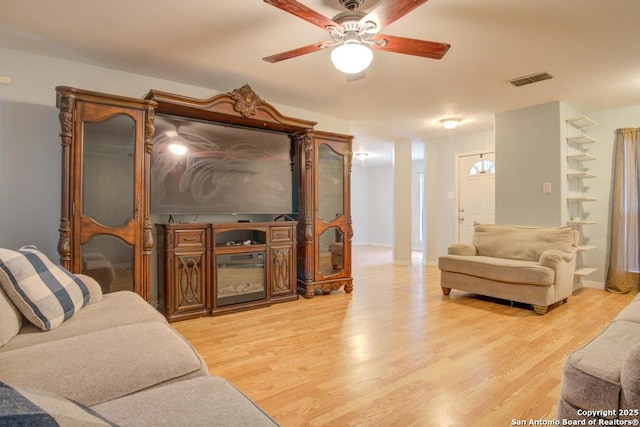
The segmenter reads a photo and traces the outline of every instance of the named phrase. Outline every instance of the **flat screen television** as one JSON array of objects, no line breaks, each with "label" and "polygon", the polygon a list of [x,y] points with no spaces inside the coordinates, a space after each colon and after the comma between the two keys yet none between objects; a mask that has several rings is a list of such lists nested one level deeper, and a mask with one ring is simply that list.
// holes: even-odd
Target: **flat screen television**
[{"label": "flat screen television", "polygon": [[227,125],[174,116],[156,115],[154,120],[155,130],[151,160],[151,213],[159,214],[297,214],[297,203],[293,188],[297,170],[294,166],[295,149],[288,134]]}]

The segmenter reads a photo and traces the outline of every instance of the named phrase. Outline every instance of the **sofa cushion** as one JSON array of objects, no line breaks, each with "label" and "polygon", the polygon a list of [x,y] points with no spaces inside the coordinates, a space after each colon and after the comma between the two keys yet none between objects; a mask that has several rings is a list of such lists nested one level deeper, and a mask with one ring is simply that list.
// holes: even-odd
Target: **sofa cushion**
[{"label": "sofa cushion", "polygon": [[454,255],[473,256],[478,255],[477,249],[474,245],[463,243],[454,243],[449,246],[448,251],[448,255]]},{"label": "sofa cushion", "polygon": [[640,409],[640,344],[637,344],[632,347],[624,361],[622,366],[621,373],[622,401],[620,407],[623,408],[627,408]]},{"label": "sofa cushion", "polygon": [[192,379],[173,383],[169,385],[146,390],[92,407],[95,411],[112,420],[121,426],[171,426],[189,425],[196,426],[250,426],[254,427],[278,425],[248,398],[227,381],[219,377],[205,376]]},{"label": "sofa cushion", "polygon": [[45,427],[68,426],[116,426],[91,409],[62,397],[46,392],[20,387],[16,387],[0,382],[0,425],[15,426],[30,426]]},{"label": "sofa cushion", "polygon": [[6,344],[10,340],[17,335],[22,325],[23,316],[0,287],[0,348]]},{"label": "sofa cushion", "polygon": [[625,308],[618,313],[614,320],[625,320],[640,323],[640,293],[633,298],[633,299]]},{"label": "sofa cushion", "polygon": [[0,378],[15,385],[26,386],[54,393],[90,406],[127,395],[156,385],[207,374],[206,365],[187,341],[164,322],[147,322],[112,328],[0,353]]},{"label": "sofa cushion", "polygon": [[571,252],[575,249],[577,240],[577,233],[572,226],[554,227],[535,227],[488,224],[476,224],[472,243],[478,249],[478,255],[491,257],[530,261],[539,261],[541,255],[545,250],[554,249],[563,252]]},{"label": "sofa cushion", "polygon": [[0,284],[11,300],[27,319],[42,330],[47,331],[55,328],[71,317],[89,302],[90,294],[87,286],[81,279],[59,266],[54,265],[51,261],[34,246],[25,246],[18,250],[0,249]]},{"label": "sofa cushion", "polygon": [[523,261],[501,258],[496,258],[484,256],[469,256],[448,255],[439,257],[439,267],[441,270],[483,278],[495,281],[516,284],[525,284],[545,286],[553,285],[555,276],[554,271],[547,267],[542,266],[535,262],[529,261]]},{"label": "sofa cushion", "polygon": [[4,346],[0,348],[0,352],[8,351],[35,345],[115,327],[151,321],[167,323],[166,319],[153,307],[138,295],[130,291],[120,291],[104,295],[103,300],[97,303],[88,305],[75,316],[56,329],[45,333],[30,323],[25,322],[19,334]]},{"label": "sofa cushion", "polygon": [[565,361],[563,369],[562,398],[575,407],[590,410],[616,410],[620,408],[621,382],[621,374],[625,361],[632,352],[640,343],[640,324],[623,320],[619,320],[609,324],[605,330],[586,345],[570,354]]}]

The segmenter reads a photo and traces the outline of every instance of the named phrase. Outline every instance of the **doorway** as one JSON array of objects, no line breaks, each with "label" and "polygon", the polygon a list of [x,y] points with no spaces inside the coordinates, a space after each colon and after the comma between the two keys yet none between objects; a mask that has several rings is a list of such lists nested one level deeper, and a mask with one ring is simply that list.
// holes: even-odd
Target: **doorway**
[{"label": "doorway", "polygon": [[458,243],[471,243],[473,235],[475,222],[491,224],[495,223],[495,152],[485,152],[484,153],[462,154],[457,157],[457,180],[458,194],[457,203]]}]

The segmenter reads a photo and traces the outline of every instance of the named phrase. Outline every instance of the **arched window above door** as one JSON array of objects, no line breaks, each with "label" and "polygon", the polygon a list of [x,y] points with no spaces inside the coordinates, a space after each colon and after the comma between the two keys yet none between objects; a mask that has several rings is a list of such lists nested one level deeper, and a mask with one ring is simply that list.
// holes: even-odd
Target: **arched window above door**
[{"label": "arched window above door", "polygon": [[481,159],[472,165],[469,171],[469,176],[484,174],[495,174],[495,164],[493,161],[486,159]]}]

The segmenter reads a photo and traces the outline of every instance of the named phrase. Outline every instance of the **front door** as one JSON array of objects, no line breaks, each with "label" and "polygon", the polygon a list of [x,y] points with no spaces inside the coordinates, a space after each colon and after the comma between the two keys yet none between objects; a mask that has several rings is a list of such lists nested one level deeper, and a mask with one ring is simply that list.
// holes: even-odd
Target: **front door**
[{"label": "front door", "polygon": [[493,224],[495,220],[495,153],[489,152],[478,154],[458,156],[458,241],[462,243],[471,243],[474,230],[474,223],[482,223]]}]

